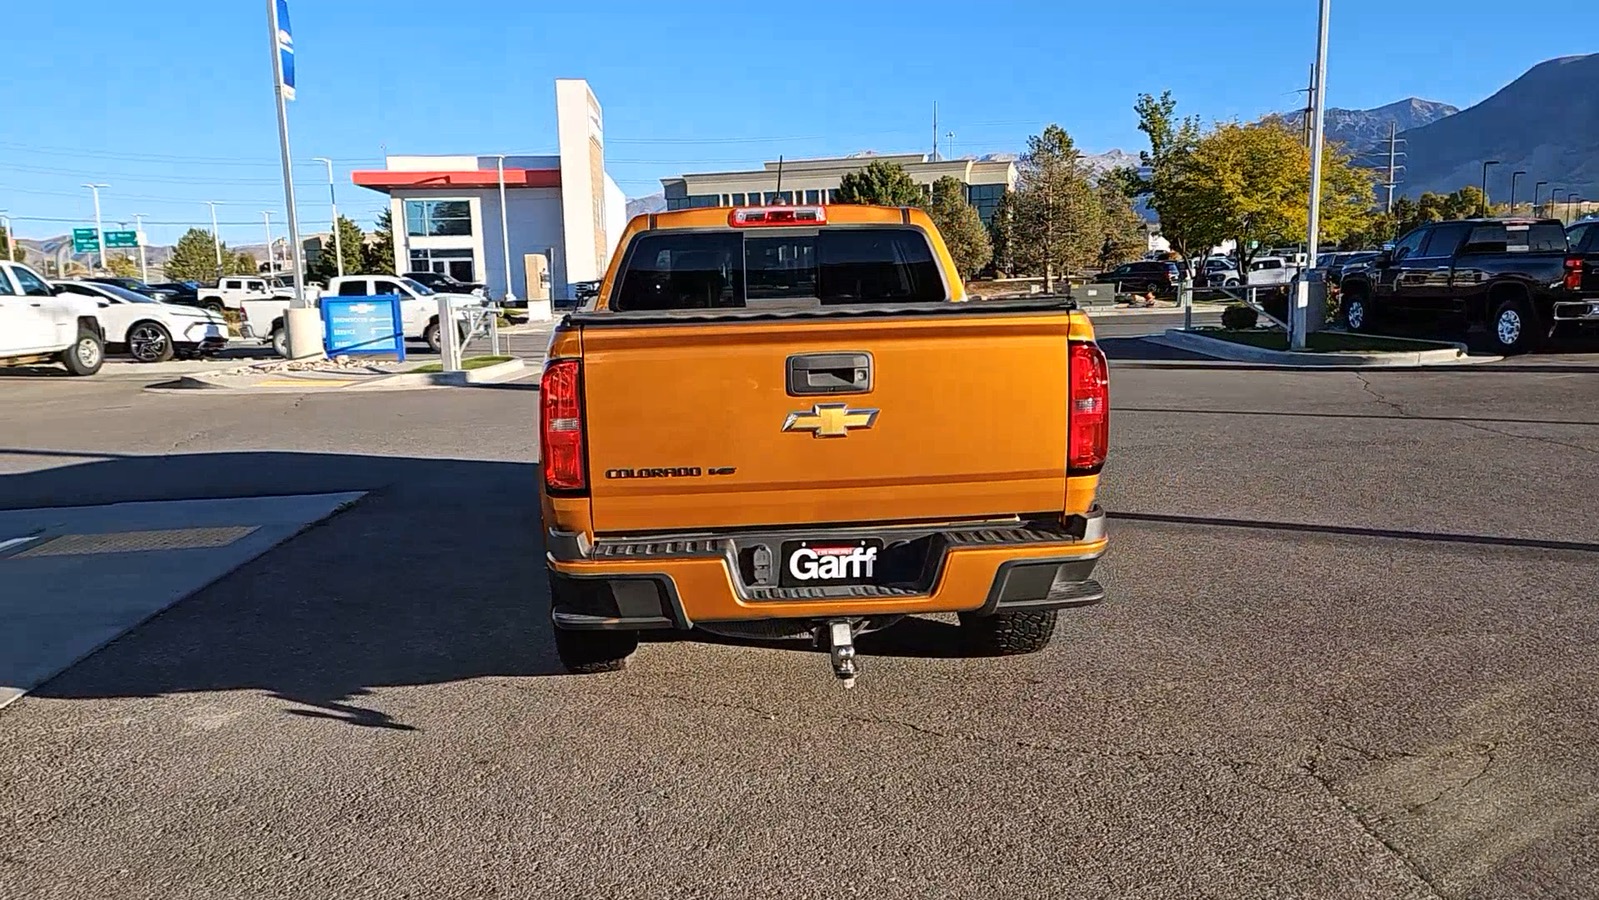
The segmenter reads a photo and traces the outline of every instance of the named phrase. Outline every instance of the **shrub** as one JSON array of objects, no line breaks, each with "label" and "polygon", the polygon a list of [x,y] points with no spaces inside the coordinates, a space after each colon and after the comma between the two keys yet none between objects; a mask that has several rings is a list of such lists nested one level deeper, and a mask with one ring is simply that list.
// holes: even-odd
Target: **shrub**
[{"label": "shrub", "polygon": [[1234,304],[1226,307],[1223,311],[1221,321],[1224,328],[1231,330],[1246,330],[1256,327],[1258,320],[1258,313],[1253,308],[1240,304]]}]

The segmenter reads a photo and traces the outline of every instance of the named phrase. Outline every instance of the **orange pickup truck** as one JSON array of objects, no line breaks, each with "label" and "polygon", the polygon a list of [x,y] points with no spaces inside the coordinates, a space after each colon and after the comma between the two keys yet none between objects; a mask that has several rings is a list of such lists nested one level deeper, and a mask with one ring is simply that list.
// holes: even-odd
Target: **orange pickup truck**
[{"label": "orange pickup truck", "polygon": [[1058,610],[1100,601],[1105,591],[1090,575],[1107,545],[1104,514],[1094,500],[1108,440],[1108,369],[1087,317],[1065,298],[970,302],[943,239],[921,210],[862,206],[699,208],[637,217],[629,224],[596,298],[561,321],[550,340],[541,386],[542,518],[557,651],[569,672],[615,671],[636,650],[642,629],[697,629],[740,638],[811,637],[830,652],[834,673],[850,687],[858,671],[853,638],[916,614],[955,613],[974,655],[1037,652],[1052,639]]}]

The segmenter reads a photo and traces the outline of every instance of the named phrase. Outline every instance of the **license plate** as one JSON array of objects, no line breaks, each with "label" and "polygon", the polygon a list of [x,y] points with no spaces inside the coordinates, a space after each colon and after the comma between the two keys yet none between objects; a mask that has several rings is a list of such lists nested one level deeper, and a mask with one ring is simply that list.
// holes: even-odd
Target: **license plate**
[{"label": "license plate", "polygon": [[781,546],[782,567],[779,584],[784,587],[825,587],[869,584],[876,580],[883,543],[877,539],[786,541]]}]

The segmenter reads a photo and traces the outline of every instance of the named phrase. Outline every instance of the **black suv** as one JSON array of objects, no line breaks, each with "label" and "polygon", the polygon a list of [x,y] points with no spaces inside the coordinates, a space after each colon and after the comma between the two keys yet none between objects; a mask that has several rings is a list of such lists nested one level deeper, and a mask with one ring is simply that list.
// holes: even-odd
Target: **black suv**
[{"label": "black suv", "polygon": [[1152,291],[1158,294],[1174,292],[1182,276],[1182,269],[1176,261],[1149,261],[1145,260],[1124,264],[1094,277],[1091,283],[1102,284],[1113,284],[1118,292],[1137,293]]}]

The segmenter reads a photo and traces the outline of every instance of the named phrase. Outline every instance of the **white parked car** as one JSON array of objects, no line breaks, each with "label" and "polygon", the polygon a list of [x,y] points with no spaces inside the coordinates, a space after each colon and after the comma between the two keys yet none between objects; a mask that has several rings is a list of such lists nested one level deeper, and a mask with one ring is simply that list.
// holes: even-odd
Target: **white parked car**
[{"label": "white parked car", "polygon": [[58,294],[42,276],[20,263],[4,261],[0,263],[0,365],[24,365],[36,363],[60,362],[73,375],[93,375],[101,369],[104,357],[104,334],[97,315],[99,310],[95,302],[85,297]]},{"label": "white parked car", "polygon": [[244,302],[248,300],[265,300],[273,297],[274,289],[266,277],[252,276],[230,276],[220,279],[215,286],[202,288],[197,291],[199,306],[218,312],[224,309],[242,310]]},{"label": "white parked car", "polygon": [[104,330],[106,343],[114,350],[123,347],[132,358],[140,362],[162,362],[177,356],[195,357],[213,354],[223,348],[228,338],[227,326],[221,315],[210,310],[162,302],[115,285],[83,281],[58,281],[53,284],[59,296],[74,295],[86,297],[98,304],[98,318]]},{"label": "white parked car", "polygon": [[[485,304],[484,298],[476,294],[441,294],[407,277],[383,275],[355,275],[333,278],[313,301],[319,303],[322,296],[372,296],[396,293],[401,299],[402,330],[406,340],[425,342],[432,352],[439,352],[438,303],[441,297],[449,298],[456,310]],[[284,318],[290,302],[283,297],[266,300],[248,300],[243,303],[244,320],[241,331],[244,336],[269,339],[279,356],[288,356]],[[465,318],[458,314],[458,321]]]}]

